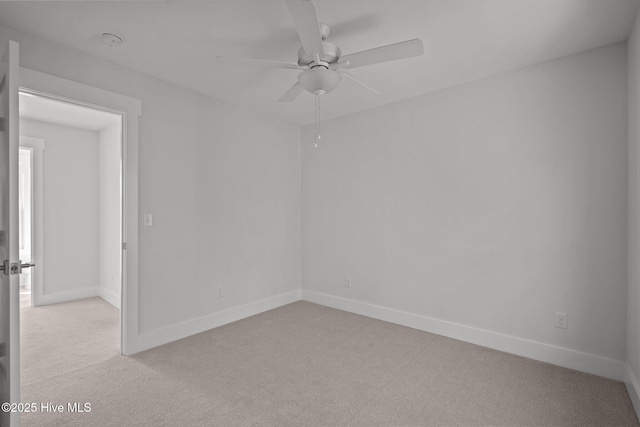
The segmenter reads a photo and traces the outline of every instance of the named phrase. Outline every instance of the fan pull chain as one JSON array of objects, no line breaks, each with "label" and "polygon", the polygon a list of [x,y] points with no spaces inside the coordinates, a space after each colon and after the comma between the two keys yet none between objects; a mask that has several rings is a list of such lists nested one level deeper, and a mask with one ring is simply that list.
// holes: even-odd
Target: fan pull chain
[{"label": "fan pull chain", "polygon": [[319,147],[318,146],[318,142],[321,138],[319,131],[318,125],[320,108],[320,95],[316,93],[315,98],[315,107],[314,111],[315,115],[314,119],[315,143],[315,148]]}]

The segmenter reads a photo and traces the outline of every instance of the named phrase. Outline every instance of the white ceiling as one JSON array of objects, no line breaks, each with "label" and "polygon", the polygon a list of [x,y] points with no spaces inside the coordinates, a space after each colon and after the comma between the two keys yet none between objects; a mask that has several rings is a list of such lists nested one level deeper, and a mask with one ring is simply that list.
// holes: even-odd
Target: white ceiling
[{"label": "white ceiling", "polygon": [[[328,41],[337,44],[345,54],[419,37],[425,44],[425,54],[420,57],[354,69],[353,73],[362,81],[378,90],[382,94],[374,95],[345,79],[334,92],[322,97],[321,119],[332,118],[426,93],[531,64],[624,40],[628,35],[638,9],[638,0],[314,0],[319,18],[333,27]],[[299,42],[284,0],[217,0],[205,2],[178,1],[30,2],[0,2],[0,25],[62,44],[228,102],[258,111],[298,125],[312,123],[314,114],[313,96],[305,92],[291,104],[277,103],[278,98],[296,81],[298,70],[256,69],[216,62],[215,55],[245,57],[296,62]],[[104,31],[119,34],[126,42],[121,48],[109,48],[99,37]]]},{"label": "white ceiling", "polygon": [[100,131],[122,119],[120,115],[52,99],[40,96],[36,96],[20,92],[19,111],[20,118],[30,119],[88,130],[95,131]]}]

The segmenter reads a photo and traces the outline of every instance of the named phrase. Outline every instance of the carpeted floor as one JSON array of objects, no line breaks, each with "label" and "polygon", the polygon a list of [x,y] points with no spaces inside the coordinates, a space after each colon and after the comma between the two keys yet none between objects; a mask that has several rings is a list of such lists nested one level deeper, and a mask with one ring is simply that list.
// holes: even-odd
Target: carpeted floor
[{"label": "carpeted floor", "polygon": [[99,297],[91,298],[59,304],[37,307],[30,307],[30,294],[21,294],[21,382],[22,386],[41,381],[75,369],[106,360],[120,354],[119,310]]},{"label": "carpeted floor", "polygon": [[639,426],[624,384],[427,333],[301,301],[126,358],[117,355],[80,367],[76,359],[65,373],[59,364],[57,375],[45,375],[24,384],[22,402],[91,403],[90,413],[43,413],[23,414],[23,426],[400,426],[471,425]]}]

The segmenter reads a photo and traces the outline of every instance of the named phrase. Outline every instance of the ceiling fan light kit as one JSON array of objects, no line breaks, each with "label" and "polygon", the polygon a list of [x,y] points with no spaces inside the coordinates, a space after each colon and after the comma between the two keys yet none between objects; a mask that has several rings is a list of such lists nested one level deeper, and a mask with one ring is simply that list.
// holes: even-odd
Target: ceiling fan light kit
[{"label": "ceiling fan light kit", "polygon": [[298,79],[299,82],[305,90],[316,95],[323,95],[332,91],[337,87],[341,80],[340,74],[323,66],[317,66],[299,74]]}]

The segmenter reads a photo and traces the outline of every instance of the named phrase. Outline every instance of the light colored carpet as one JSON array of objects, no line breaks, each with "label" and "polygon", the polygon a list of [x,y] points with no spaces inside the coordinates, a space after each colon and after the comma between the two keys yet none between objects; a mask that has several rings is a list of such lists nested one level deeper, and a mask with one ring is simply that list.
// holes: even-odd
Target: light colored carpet
[{"label": "light colored carpet", "polygon": [[29,384],[23,388],[23,402],[91,402],[91,413],[71,414],[36,413],[23,415],[24,426],[395,426],[476,425],[639,426],[623,383],[542,363],[427,333],[301,301],[126,358],[118,356]]},{"label": "light colored carpet", "polygon": [[57,304],[37,307],[30,307],[30,294],[21,294],[21,382],[23,386],[117,356],[120,352],[119,310],[99,297]]}]

